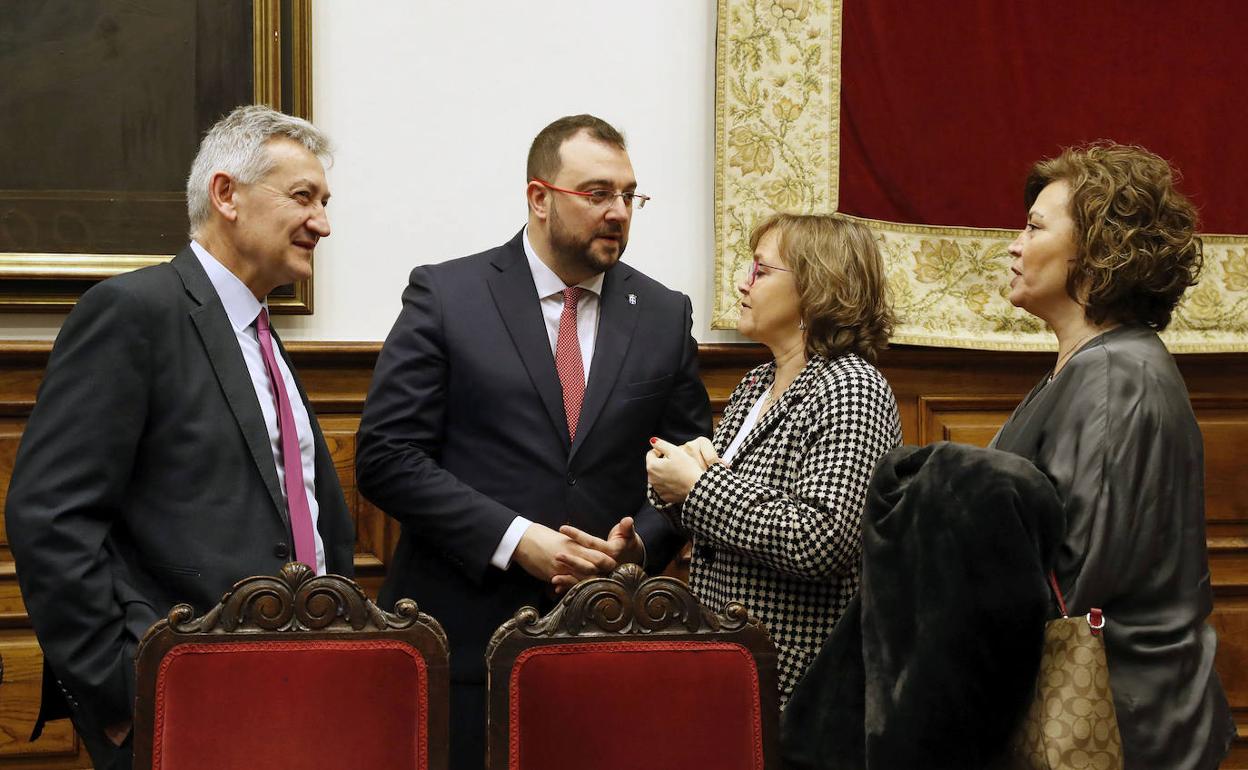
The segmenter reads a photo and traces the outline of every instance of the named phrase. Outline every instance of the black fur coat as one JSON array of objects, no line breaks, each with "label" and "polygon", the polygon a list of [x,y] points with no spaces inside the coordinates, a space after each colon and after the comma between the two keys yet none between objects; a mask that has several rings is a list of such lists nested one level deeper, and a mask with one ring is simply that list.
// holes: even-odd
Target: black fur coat
[{"label": "black fur coat", "polygon": [[903,446],[885,455],[876,467],[866,502],[863,524],[863,575],[860,591],[792,695],[783,718],[783,751],[786,768],[887,770],[917,768],[990,768],[998,757],[1032,698],[1051,601],[1045,578],[1063,531],[1063,509],[1051,482],[1027,460],[1008,453],[941,442],[921,448]]}]

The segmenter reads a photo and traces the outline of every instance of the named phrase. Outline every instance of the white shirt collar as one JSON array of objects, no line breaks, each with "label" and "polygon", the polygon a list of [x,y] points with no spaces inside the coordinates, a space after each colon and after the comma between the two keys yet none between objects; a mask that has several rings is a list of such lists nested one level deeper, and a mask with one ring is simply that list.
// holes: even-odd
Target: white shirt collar
[{"label": "white shirt collar", "polygon": [[[529,238],[527,224],[523,231],[522,242],[534,281],[539,299],[543,299],[561,292],[566,288],[566,284],[544,263],[536,253]],[[605,273],[599,273],[577,285],[600,297]]]},{"label": "white shirt collar", "polygon": [[237,333],[252,325],[263,307],[267,307],[267,302],[262,304],[240,279],[220,262],[200,244],[192,238],[190,245],[221,300],[231,324]]}]

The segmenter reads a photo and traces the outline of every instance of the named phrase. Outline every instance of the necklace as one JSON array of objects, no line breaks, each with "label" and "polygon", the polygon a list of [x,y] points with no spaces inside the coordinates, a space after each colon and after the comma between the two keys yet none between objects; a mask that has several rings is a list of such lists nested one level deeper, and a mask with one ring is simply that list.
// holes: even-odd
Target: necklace
[{"label": "necklace", "polygon": [[1099,333],[1099,330],[1094,330],[1077,341],[1066,353],[1059,356],[1052,372],[1048,378],[1048,382],[1052,382],[1054,378],[1064,363],[1078,351],[1082,345]]},{"label": "necklace", "polygon": [[774,392],[774,388],[769,388],[764,397],[763,411],[765,411],[775,404],[778,400],[779,396]]}]

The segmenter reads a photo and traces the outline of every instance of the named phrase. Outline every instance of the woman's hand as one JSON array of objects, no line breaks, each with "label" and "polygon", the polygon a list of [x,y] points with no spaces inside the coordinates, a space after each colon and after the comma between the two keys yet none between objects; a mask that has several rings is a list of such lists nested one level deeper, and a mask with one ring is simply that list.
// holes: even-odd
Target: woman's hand
[{"label": "woman's hand", "polygon": [[703,437],[698,437],[679,447],[698,461],[701,469],[705,470],[714,464],[719,463],[720,459],[710,439]]},{"label": "woman's hand", "polygon": [[[703,464],[700,449],[697,457],[691,452],[658,438],[651,438],[652,449],[646,456],[648,481],[660,498],[668,503],[679,503],[684,501],[699,478],[708,466]],[[711,454],[715,455],[712,447]]]}]

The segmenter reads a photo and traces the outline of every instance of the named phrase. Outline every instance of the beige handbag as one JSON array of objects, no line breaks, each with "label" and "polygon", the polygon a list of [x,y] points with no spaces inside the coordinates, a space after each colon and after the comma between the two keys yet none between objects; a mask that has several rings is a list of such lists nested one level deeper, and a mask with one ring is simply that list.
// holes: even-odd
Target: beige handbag
[{"label": "beige handbag", "polygon": [[1102,770],[1121,770],[1123,766],[1122,744],[1113,702],[1103,636],[1105,619],[1100,609],[1094,608],[1085,616],[1070,618],[1054,574],[1050,572],[1049,579],[1063,616],[1046,623],[1043,653],[1033,701],[1027,714],[1011,742],[1012,767],[1021,770],[1065,770],[1075,768]]}]

